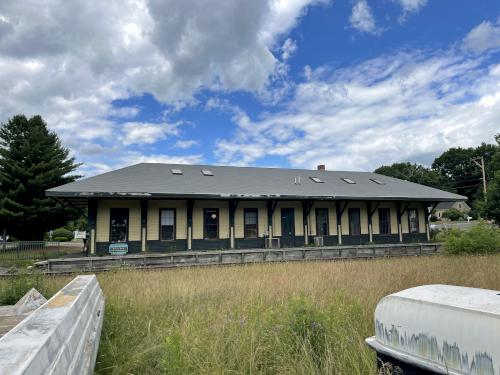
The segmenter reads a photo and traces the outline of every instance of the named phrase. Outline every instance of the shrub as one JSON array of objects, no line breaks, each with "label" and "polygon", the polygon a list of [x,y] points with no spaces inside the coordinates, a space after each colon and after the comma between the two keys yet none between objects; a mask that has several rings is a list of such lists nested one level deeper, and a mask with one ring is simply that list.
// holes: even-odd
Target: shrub
[{"label": "shrub", "polygon": [[438,240],[443,241],[445,250],[446,252],[451,254],[468,253],[470,254],[495,252],[500,251],[500,229],[483,221],[481,221],[469,230],[449,229],[443,230],[438,236]]},{"label": "shrub", "polygon": [[53,240],[58,241],[71,241],[73,238],[73,233],[70,231],[64,228],[60,228],[53,230],[52,235]]},{"label": "shrub", "polygon": [[435,215],[431,215],[430,217],[430,221],[432,222],[436,222],[440,219]]},{"label": "shrub", "polygon": [[464,217],[464,214],[460,211],[454,208],[452,208],[450,209],[445,211],[442,216],[452,221],[456,221]]}]

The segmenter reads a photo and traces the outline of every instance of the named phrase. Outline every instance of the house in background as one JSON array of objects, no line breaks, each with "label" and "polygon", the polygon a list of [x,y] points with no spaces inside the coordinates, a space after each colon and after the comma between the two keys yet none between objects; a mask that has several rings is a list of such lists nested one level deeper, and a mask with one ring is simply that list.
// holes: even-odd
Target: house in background
[{"label": "house in background", "polygon": [[461,212],[465,215],[469,213],[471,209],[469,205],[466,202],[462,201],[457,201],[453,202],[449,201],[451,202],[442,202],[438,204],[435,208],[433,212],[433,215],[437,217],[438,219],[442,219],[443,217],[443,213],[453,208]]},{"label": "house in background", "polygon": [[316,170],[141,163],[47,190],[46,194],[68,205],[87,207],[90,230],[89,246],[91,253],[107,254],[114,244],[126,244],[128,252],[224,249],[303,246],[307,244],[330,245],[378,243],[420,242],[429,240],[428,212],[439,202],[455,202],[466,198],[458,195],[421,185],[373,173],[357,172],[327,171],[321,166]]}]

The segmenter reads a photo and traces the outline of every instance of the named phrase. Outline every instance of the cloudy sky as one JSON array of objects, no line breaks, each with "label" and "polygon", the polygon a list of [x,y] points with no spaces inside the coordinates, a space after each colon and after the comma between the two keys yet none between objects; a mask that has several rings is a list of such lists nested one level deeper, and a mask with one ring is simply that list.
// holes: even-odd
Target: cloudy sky
[{"label": "cloudy sky", "polygon": [[314,168],[318,164],[326,164],[328,169],[371,170],[380,165],[409,160],[426,164],[450,146],[474,146],[483,141],[492,142],[494,133],[500,131],[500,1],[494,0],[109,0],[1,0],[0,5],[0,123],[18,113],[41,115],[83,165],[81,172],[87,176],[142,161]]}]

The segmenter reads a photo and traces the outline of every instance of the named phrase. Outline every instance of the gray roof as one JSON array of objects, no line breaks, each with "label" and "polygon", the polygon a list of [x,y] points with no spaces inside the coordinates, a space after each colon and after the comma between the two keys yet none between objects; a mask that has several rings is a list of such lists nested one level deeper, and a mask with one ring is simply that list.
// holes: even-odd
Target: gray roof
[{"label": "gray roof", "polygon": [[[362,199],[385,200],[455,201],[468,199],[466,197],[421,185],[369,172],[354,172],[269,168],[147,163],[141,163],[57,187],[46,191],[47,196],[62,197],[182,197],[215,198],[294,199]],[[214,176],[204,176],[201,170],[211,170]],[[171,169],[180,169],[183,175],[174,175]],[[318,177],[323,183],[313,182],[309,177]],[[356,184],[349,184],[341,179],[346,178],[353,180]],[[379,184],[370,179],[379,179],[384,184]]]},{"label": "gray roof", "polygon": [[[447,210],[452,208],[457,201],[450,201],[448,202],[442,202],[436,205],[435,210]],[[470,208],[467,204],[467,203],[460,201],[461,202],[467,207],[464,208]]]}]

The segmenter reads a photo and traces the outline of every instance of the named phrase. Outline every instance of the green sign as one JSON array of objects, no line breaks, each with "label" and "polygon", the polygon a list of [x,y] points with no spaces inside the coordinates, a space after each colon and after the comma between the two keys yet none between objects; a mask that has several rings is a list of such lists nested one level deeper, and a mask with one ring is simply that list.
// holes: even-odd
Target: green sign
[{"label": "green sign", "polygon": [[124,255],[128,253],[128,244],[126,243],[114,243],[109,245],[109,253],[112,255]]}]

